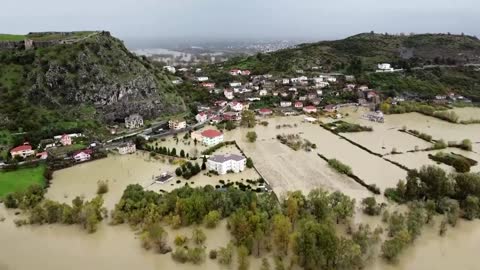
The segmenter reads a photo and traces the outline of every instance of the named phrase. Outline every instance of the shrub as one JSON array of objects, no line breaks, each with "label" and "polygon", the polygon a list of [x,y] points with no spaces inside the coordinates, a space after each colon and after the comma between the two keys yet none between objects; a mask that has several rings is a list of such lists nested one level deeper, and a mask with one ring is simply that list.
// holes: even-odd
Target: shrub
[{"label": "shrub", "polygon": [[216,227],[220,219],[220,213],[216,210],[211,210],[204,218],[204,222],[207,228],[212,228]]},{"label": "shrub", "polygon": [[212,259],[216,259],[217,257],[217,252],[214,248],[213,250],[210,250],[209,254],[209,258]]},{"label": "shrub", "polygon": [[349,166],[344,164],[338,160],[336,159],[330,159],[328,162],[329,165],[334,169],[340,173],[348,175],[350,175],[352,174],[352,170]]},{"label": "shrub", "polygon": [[107,181],[103,181],[101,180],[97,182],[97,194],[99,195],[107,193],[109,189],[108,184],[108,182]]},{"label": "shrub", "polygon": [[251,131],[247,132],[246,136],[248,140],[248,141],[252,143],[256,141],[257,137],[257,135],[255,131]]}]

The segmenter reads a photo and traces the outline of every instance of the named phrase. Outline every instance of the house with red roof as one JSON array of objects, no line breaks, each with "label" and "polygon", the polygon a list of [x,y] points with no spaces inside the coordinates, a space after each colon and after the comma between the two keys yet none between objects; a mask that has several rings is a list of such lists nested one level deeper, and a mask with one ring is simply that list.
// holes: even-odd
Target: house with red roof
[{"label": "house with red roof", "polygon": [[210,129],[204,130],[206,131],[201,132],[202,139],[202,143],[207,146],[213,146],[218,144],[222,142],[224,138],[223,133],[217,130]]},{"label": "house with red roof", "polygon": [[250,76],[251,75],[251,71],[249,70],[243,70],[242,72],[241,70],[241,75],[244,76]]},{"label": "house with red roof", "polygon": [[326,112],[330,112],[331,113],[336,112],[337,108],[337,106],[335,105],[327,105],[324,107],[324,111]]},{"label": "house with red roof", "polygon": [[25,158],[31,156],[35,154],[35,151],[33,150],[31,145],[27,142],[20,146],[18,146],[10,150],[10,153],[13,159],[18,156]]},{"label": "house with red roof", "polygon": [[214,86],[217,84],[210,82],[204,82],[200,85],[202,85],[202,87],[204,87],[208,89],[212,89],[216,87]]},{"label": "house with red roof", "polygon": [[303,103],[299,101],[298,101],[294,103],[294,107],[298,109],[304,108],[303,107]]},{"label": "house with red roof", "polygon": [[72,140],[71,136],[67,134],[63,134],[60,139],[60,143],[64,146],[72,145]]},{"label": "house with red roof", "polygon": [[266,108],[263,108],[259,110],[259,113],[261,116],[265,116],[270,115],[274,112],[270,109]]},{"label": "house with red roof", "polygon": [[77,162],[82,162],[87,161],[91,159],[91,155],[93,154],[93,150],[89,149],[85,149],[83,150],[77,151],[73,153],[72,158]]},{"label": "house with red roof", "polygon": [[317,112],[317,108],[314,106],[307,106],[303,108],[303,111],[306,113],[315,113]]}]

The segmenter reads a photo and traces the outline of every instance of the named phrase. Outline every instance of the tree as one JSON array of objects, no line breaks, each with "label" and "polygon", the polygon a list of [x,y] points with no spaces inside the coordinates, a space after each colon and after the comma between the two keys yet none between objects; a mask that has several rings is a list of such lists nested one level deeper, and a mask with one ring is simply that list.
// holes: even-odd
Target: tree
[{"label": "tree", "polygon": [[248,168],[252,168],[254,167],[253,160],[249,157],[248,159],[247,157],[246,163],[246,167]]},{"label": "tree", "polygon": [[234,246],[231,242],[225,247],[222,247],[218,252],[218,260],[221,264],[226,265],[230,265],[232,261]]},{"label": "tree", "polygon": [[249,267],[248,254],[248,250],[245,246],[241,246],[237,248],[238,260],[238,270],[247,270]]},{"label": "tree", "polygon": [[205,224],[207,228],[212,228],[216,227],[220,219],[220,213],[216,210],[212,210],[205,216],[204,221]]},{"label": "tree", "polygon": [[382,246],[382,256],[388,260],[393,262],[396,258],[408,244],[411,240],[411,237],[406,229],[402,229],[404,230],[399,231],[392,239],[385,241],[383,245]]},{"label": "tree", "polygon": [[206,170],[207,158],[204,156],[203,156],[201,169],[204,170]]},{"label": "tree", "polygon": [[281,214],[278,214],[273,217],[273,236],[274,242],[277,248],[278,256],[288,256],[288,248],[290,240],[290,233],[292,229],[292,225],[289,219],[285,216]]},{"label": "tree", "polygon": [[270,266],[271,267],[267,258],[263,258],[262,260],[262,264],[260,270],[270,270]]},{"label": "tree", "polygon": [[330,195],[331,206],[336,217],[336,220],[337,224],[341,222],[345,221],[354,214],[354,212],[355,200],[350,198],[342,193],[337,191],[331,194]]},{"label": "tree", "polygon": [[142,237],[143,244],[147,249],[152,248],[156,249],[159,252],[163,254],[165,251],[169,250],[169,248],[166,241],[167,235],[166,231],[157,223],[158,224],[152,224],[147,227]]},{"label": "tree", "polygon": [[252,143],[256,141],[257,137],[257,135],[255,131],[251,131],[247,132],[246,136],[248,140],[248,141]]},{"label": "tree", "polygon": [[185,151],[182,149],[180,152],[180,156],[181,158],[185,158]]},{"label": "tree", "polygon": [[389,236],[391,237],[395,236],[398,232],[407,228],[405,224],[405,217],[403,214],[396,211],[392,213],[392,214],[390,217],[388,226]]},{"label": "tree", "polygon": [[254,111],[246,110],[242,112],[242,118],[240,124],[243,127],[253,128],[256,124],[255,115]]},{"label": "tree", "polygon": [[472,220],[480,216],[480,205],[479,198],[474,196],[469,195],[465,200],[463,203],[464,215],[464,217],[468,219],[468,220]]},{"label": "tree", "polygon": [[195,244],[199,245],[203,245],[206,239],[206,236],[204,232],[199,228],[195,228],[192,233],[192,240]]},{"label": "tree", "polygon": [[362,200],[363,212],[368,215],[372,216],[376,216],[380,214],[381,210],[380,206],[377,203],[375,198],[373,197],[368,197]]},{"label": "tree", "polygon": [[177,149],[173,148],[170,153],[170,156],[176,156],[176,150]]},{"label": "tree", "polygon": [[342,237],[339,241],[336,259],[336,269],[353,269],[362,267],[363,263],[362,256],[361,247],[353,241]]},{"label": "tree", "polygon": [[410,210],[407,215],[406,222],[407,228],[412,240],[416,239],[420,234],[421,233],[421,229],[426,222],[426,215],[425,210],[421,204],[419,203],[412,203],[410,206]]},{"label": "tree", "polygon": [[176,168],[175,172],[176,176],[180,176],[184,173],[183,172],[181,167],[177,167],[179,168]]}]

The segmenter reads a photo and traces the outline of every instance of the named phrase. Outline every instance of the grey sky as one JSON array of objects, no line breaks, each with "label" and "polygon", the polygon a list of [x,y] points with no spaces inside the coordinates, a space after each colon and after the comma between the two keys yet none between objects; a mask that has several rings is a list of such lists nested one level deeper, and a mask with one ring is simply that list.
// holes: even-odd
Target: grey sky
[{"label": "grey sky", "polygon": [[114,35],[127,40],[138,38],[173,39],[212,39],[223,40],[249,38],[253,39],[266,38],[286,39],[299,38],[313,40],[340,38],[356,33],[369,31],[397,33],[402,32],[447,32],[458,33],[463,32],[474,35],[480,34],[480,4],[478,0],[339,0],[332,1],[320,0],[74,0],[33,0],[13,1],[2,2],[2,11],[0,17],[0,33],[25,33],[31,31],[58,30],[92,30],[103,29],[111,31]]}]

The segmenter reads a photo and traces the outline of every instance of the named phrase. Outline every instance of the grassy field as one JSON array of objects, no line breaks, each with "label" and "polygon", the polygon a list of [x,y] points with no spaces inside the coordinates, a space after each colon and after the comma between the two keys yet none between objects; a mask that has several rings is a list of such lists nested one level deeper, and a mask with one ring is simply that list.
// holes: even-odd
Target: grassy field
[{"label": "grassy field", "polygon": [[21,169],[15,171],[7,172],[0,172],[0,198],[4,197],[7,194],[12,192],[19,191],[27,189],[30,185],[35,184],[44,184],[44,179],[43,174],[45,169],[45,165],[39,165],[38,167]]},{"label": "grassy field", "polygon": [[0,41],[21,41],[25,39],[25,37],[24,35],[20,35],[4,34],[0,34]]}]

